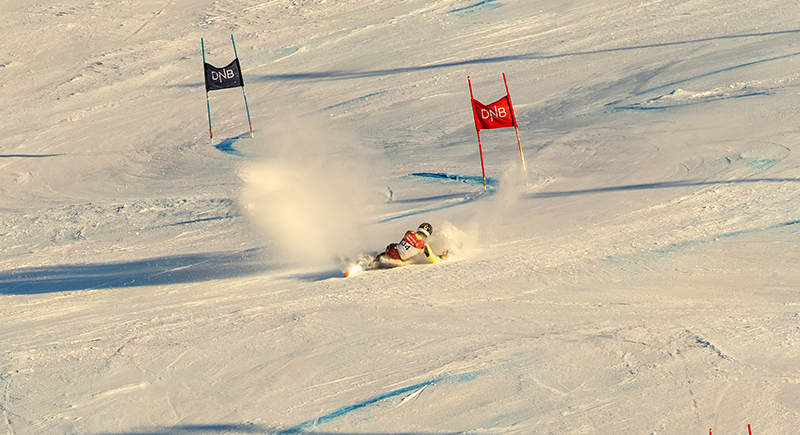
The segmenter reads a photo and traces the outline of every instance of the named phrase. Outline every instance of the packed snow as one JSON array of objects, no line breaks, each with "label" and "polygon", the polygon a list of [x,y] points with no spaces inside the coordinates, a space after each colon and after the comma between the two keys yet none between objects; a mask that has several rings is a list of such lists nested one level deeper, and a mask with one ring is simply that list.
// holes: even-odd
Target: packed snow
[{"label": "packed snow", "polygon": [[[200,0],[15,2],[0,7],[0,235],[0,434],[536,434],[745,435],[800,434],[800,155],[791,155],[800,138],[800,5],[793,1],[615,0],[584,2],[545,0]],[[373,255],[422,222],[433,223],[432,247],[454,252],[448,262],[361,273],[346,279],[342,271],[361,256]],[[485,189],[467,79],[480,102],[489,103],[506,95],[502,74],[507,76],[526,164],[524,171],[514,129],[482,130]],[[234,35],[255,133],[251,138],[241,88],[208,92],[214,142],[210,142],[202,59],[220,67],[235,59],[230,35]]]}]

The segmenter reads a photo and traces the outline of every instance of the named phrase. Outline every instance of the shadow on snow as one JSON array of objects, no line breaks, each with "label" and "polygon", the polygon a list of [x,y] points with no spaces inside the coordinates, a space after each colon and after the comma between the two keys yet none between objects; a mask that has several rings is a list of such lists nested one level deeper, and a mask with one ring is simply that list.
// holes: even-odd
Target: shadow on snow
[{"label": "shadow on snow", "polygon": [[56,157],[66,155],[59,152],[59,154],[6,154],[0,155],[0,158],[39,158]]},{"label": "shadow on snow", "polygon": [[10,295],[33,294],[83,290],[199,282],[229,278],[263,272],[271,269],[263,260],[263,256],[258,248],[244,251],[202,253],[160,257],[126,262],[60,265],[19,269],[0,272],[0,294]]},{"label": "shadow on snow", "polygon": [[[374,77],[453,67],[477,64],[486,64],[525,60],[545,60],[598,54],[619,52],[693,44],[731,39],[761,37],[800,33],[800,29],[793,29],[780,31],[721,36],[682,41],[670,42],[576,52],[549,55],[537,53],[488,57],[438,63],[428,65],[366,71],[339,70],[303,73],[257,75],[254,80],[259,81],[321,80],[342,80]],[[800,53],[794,53],[787,55],[753,62],[742,65],[743,66],[794,56]],[[726,71],[737,67],[731,67],[723,70]]]},{"label": "shadow on snow", "polygon": [[[411,216],[423,214],[446,209],[474,201],[487,194],[493,193],[497,186],[497,180],[490,177],[486,177],[486,188],[476,191],[438,195],[423,197],[397,200],[390,198],[389,202],[401,204],[411,204],[427,202],[436,202],[438,203],[412,210],[407,210],[387,215],[379,218],[376,222],[383,223]],[[420,172],[409,174],[410,177],[427,178],[447,182],[456,182],[463,183],[470,186],[480,186],[483,182],[482,177],[474,176],[465,176],[443,173]]]},{"label": "shadow on snow", "polygon": [[236,156],[242,156],[243,154],[238,150],[233,147],[233,146],[238,140],[250,137],[250,133],[243,133],[241,135],[225,139],[218,143],[213,146],[217,149],[222,152]]},{"label": "shadow on snow", "polygon": [[[281,434],[285,432],[261,425],[255,424],[211,424],[207,425],[184,425],[132,432],[126,432],[104,433],[101,435],[190,435],[213,434],[254,434],[277,435]],[[303,435],[434,435],[433,433],[413,432],[386,432],[382,433],[370,432],[360,432],[356,433],[342,432],[333,432],[303,431]],[[436,432],[436,435],[454,435],[461,434],[464,432]]]},{"label": "shadow on snow", "polygon": [[[248,433],[278,435],[292,435],[296,434],[317,435],[347,435],[347,433],[339,432],[320,432],[313,430],[316,426],[332,421],[356,411],[372,406],[387,399],[405,396],[405,400],[421,393],[427,387],[439,384],[461,384],[470,382],[490,373],[486,370],[478,370],[470,372],[440,375],[427,381],[393,390],[341,408],[285,429],[277,429],[261,425],[249,424],[183,425],[136,432],[124,432],[123,435],[147,435],[221,433]],[[371,434],[359,432],[358,435],[433,435],[419,432],[392,432],[381,434],[375,433]],[[454,432],[453,435],[463,432]]]},{"label": "shadow on snow", "polygon": [[[647,49],[686,45],[733,39],[764,37],[796,34],[800,33],[800,28],[778,31],[718,36],[698,39],[612,48],[556,54],[550,54],[532,53],[478,58],[447,62],[436,63],[427,65],[363,71],[347,70],[335,70],[315,72],[251,75],[249,81],[267,82],[305,80],[344,80],[384,76],[478,64],[487,64],[526,60],[545,60]],[[747,63],[704,74],[700,77],[756,64],[800,55],[800,52]],[[174,87],[198,87],[205,85],[201,82],[176,85]],[[694,79],[695,77],[655,88],[656,89]]]},{"label": "shadow on snow", "polygon": [[606,187],[568,191],[542,192],[533,193],[527,196],[528,198],[535,199],[551,198],[573,196],[609,192],[643,190],[669,188],[694,186],[715,185],[746,183],[771,182],[800,182],[800,178],[761,178],[759,179],[745,179],[714,181],[697,181],[690,180],[682,181],[666,182],[646,183],[621,186]]}]

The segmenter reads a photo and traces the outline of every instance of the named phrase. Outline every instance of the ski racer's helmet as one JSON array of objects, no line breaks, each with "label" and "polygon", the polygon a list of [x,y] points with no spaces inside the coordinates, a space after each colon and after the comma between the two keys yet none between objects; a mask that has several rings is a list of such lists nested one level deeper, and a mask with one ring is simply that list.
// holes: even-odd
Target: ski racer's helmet
[{"label": "ski racer's helmet", "polygon": [[433,232],[433,228],[431,224],[427,223],[423,223],[419,225],[417,232],[422,233],[425,237],[429,237],[432,233]]}]

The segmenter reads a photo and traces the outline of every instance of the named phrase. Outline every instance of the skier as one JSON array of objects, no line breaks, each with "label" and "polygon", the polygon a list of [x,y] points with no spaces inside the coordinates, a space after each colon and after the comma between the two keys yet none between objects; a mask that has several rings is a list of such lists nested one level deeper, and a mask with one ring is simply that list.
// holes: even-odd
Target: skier
[{"label": "skier", "polygon": [[429,262],[434,263],[448,259],[448,250],[439,255],[434,254],[432,250],[426,241],[433,231],[432,225],[428,223],[421,223],[416,231],[407,231],[402,240],[398,243],[393,243],[387,246],[386,250],[376,256],[372,263],[373,267],[378,267],[387,268],[401,266],[414,262],[419,258],[418,255],[423,252]]}]

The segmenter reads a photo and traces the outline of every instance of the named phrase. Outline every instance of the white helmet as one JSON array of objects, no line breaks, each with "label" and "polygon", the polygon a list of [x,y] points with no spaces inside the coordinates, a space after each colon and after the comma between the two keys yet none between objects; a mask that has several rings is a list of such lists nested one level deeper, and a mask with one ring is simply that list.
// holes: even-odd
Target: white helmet
[{"label": "white helmet", "polygon": [[429,237],[432,233],[433,232],[433,228],[431,224],[427,223],[423,223],[419,225],[417,232],[419,232],[425,235],[425,237]]}]

